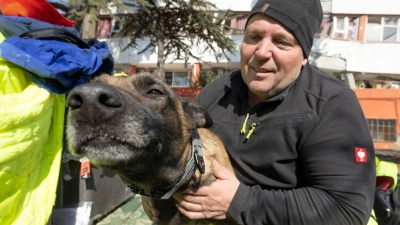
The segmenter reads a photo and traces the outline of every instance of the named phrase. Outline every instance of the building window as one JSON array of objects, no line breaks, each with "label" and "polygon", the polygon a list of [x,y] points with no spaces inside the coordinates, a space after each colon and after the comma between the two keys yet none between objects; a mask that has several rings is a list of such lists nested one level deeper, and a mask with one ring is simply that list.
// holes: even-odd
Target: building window
[{"label": "building window", "polygon": [[373,141],[390,142],[396,142],[397,130],[397,121],[393,119],[367,119],[368,126],[370,130]]},{"label": "building window", "polygon": [[110,36],[111,22],[112,20],[110,18],[107,18],[103,19],[99,19],[98,23],[97,24],[96,38],[108,38]]},{"label": "building window", "polygon": [[341,39],[346,39],[348,30],[348,26],[349,22],[348,21],[348,17],[338,17],[334,16],[333,19],[333,21],[332,38]]},{"label": "building window", "polygon": [[323,19],[323,20],[318,31],[316,32],[315,37],[323,38],[326,37],[330,36],[332,25],[332,21],[333,21],[332,17],[328,16],[324,16]]},{"label": "building window", "polygon": [[350,40],[357,40],[358,32],[359,23],[359,19],[358,17],[354,17],[349,19],[348,34],[347,39]]},{"label": "building window", "polygon": [[185,71],[184,72],[168,71],[169,72],[165,72],[165,82],[169,85],[173,87],[190,87],[190,84],[191,72]]},{"label": "building window", "polygon": [[230,26],[231,28],[231,30],[229,31],[227,31],[227,33],[240,34],[244,33],[245,27],[247,20],[247,15],[236,15],[238,16],[232,19],[226,21],[226,25]]},{"label": "building window", "polygon": [[329,37],[337,39],[348,40],[357,40],[358,30],[359,18],[357,17],[330,16],[324,16],[323,20],[319,29],[316,33],[315,36],[320,38]]},{"label": "building window", "polygon": [[399,42],[399,31],[400,27],[399,18],[397,17],[389,17],[373,16],[369,16],[366,31],[366,41],[372,41],[395,42]]},{"label": "building window", "polygon": [[116,20],[118,19],[113,19],[112,22],[110,32],[110,37],[116,37],[116,36],[122,29],[123,22],[124,18],[122,18],[122,21]]},{"label": "building window", "polygon": [[201,70],[199,80],[201,86],[204,87],[209,83],[217,78],[227,74],[230,72],[228,70],[221,68],[217,68],[219,69],[205,69]]}]

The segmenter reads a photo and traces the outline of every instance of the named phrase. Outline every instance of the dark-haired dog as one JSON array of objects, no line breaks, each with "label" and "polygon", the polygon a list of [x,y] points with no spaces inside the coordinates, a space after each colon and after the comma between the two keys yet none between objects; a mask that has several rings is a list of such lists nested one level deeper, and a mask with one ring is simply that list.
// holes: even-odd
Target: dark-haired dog
[{"label": "dark-haired dog", "polygon": [[[181,192],[189,189],[194,190],[200,186],[206,185],[215,180],[212,169],[211,162],[214,158],[223,165],[233,171],[224,147],[218,137],[207,129],[212,125],[212,120],[208,114],[201,106],[194,102],[180,97],[165,83],[149,74],[138,74],[133,76],[121,77],[103,75],[86,84],[81,85],[73,89],[69,94],[66,104],[69,108],[67,134],[69,150],[73,155],[86,157],[93,165],[109,169],[119,175],[129,184],[134,192],[159,198],[156,203],[161,212],[159,224],[189,224],[193,222],[179,212],[175,206],[174,198],[170,197],[174,192]],[[212,222],[214,224],[227,222],[226,221],[195,221],[199,224]]]}]

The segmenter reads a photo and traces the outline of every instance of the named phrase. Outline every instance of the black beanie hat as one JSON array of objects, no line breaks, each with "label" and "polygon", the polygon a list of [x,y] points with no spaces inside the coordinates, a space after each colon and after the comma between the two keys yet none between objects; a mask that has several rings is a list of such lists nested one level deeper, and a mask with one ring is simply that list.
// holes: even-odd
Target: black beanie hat
[{"label": "black beanie hat", "polygon": [[[250,17],[257,13],[262,13],[271,17],[283,24],[296,38],[302,47],[304,55],[308,58],[313,42],[314,35],[319,28],[323,17],[323,12],[320,0],[259,0],[252,9],[247,20],[249,22]],[[246,25],[247,28],[247,21]]]}]

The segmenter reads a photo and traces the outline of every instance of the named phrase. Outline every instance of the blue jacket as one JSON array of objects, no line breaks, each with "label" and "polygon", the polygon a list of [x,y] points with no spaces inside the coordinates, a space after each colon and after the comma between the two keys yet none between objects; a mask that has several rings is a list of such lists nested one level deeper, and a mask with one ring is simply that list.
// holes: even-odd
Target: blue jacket
[{"label": "blue jacket", "polygon": [[[0,57],[19,66],[27,71],[28,76],[39,86],[51,92],[58,94],[68,93],[74,87],[86,82],[94,76],[104,73],[113,74],[113,68],[114,62],[110,50],[105,42],[94,41],[91,39],[87,40],[88,45],[84,47],[73,44],[68,37],[79,39],[78,34],[74,28],[69,28],[55,25],[29,18],[0,16],[0,31],[8,38],[0,44]],[[55,36],[53,41],[50,36],[45,39],[35,38],[24,38],[18,37],[29,31],[39,30],[44,28],[61,30],[66,34],[64,39],[59,36]]]}]

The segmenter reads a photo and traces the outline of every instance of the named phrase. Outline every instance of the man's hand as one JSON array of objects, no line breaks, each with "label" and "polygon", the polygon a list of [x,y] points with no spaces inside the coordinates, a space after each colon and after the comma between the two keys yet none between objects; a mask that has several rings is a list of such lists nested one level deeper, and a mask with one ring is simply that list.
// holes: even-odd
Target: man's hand
[{"label": "man's hand", "polygon": [[240,183],[234,174],[215,160],[212,160],[213,165],[214,175],[216,177],[216,181],[212,182],[210,185],[201,187],[195,192],[189,192],[182,194],[175,194],[173,197],[178,201],[177,206],[178,210],[190,219],[202,219],[206,218],[219,219],[226,219],[226,214]]}]

